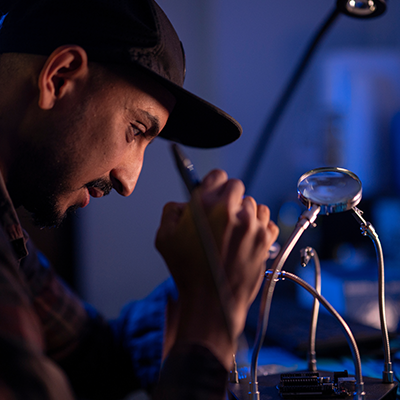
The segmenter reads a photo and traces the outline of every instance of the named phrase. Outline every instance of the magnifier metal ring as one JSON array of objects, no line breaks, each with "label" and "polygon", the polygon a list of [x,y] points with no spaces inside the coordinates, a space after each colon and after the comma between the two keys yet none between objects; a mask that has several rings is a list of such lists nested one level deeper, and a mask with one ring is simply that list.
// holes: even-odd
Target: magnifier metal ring
[{"label": "magnifier metal ring", "polygon": [[362,185],[360,179],[352,172],[346,169],[338,167],[324,167],[314,169],[302,175],[299,180],[297,186],[298,196],[301,202],[309,209],[313,204],[321,206],[320,214],[329,215],[327,214],[336,213],[349,210],[356,206],[361,201],[362,195]]}]

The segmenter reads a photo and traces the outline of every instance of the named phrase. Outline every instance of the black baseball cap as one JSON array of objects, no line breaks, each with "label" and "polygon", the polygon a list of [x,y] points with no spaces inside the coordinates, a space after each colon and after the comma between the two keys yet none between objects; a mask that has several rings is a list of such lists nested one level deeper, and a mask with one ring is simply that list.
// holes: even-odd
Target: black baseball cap
[{"label": "black baseball cap", "polygon": [[0,32],[0,53],[10,52],[49,55],[58,47],[67,44],[75,44],[84,48],[90,61],[102,63],[112,63],[131,66],[133,73],[137,67],[144,71],[168,89],[176,98],[176,104],[165,127],[159,136],[193,147],[210,148],[226,145],[240,137],[242,130],[238,122],[222,110],[184,89],[183,85],[185,74],[185,59],[183,47],[172,25],[160,7],[152,0],[13,0],[8,2],[0,0],[0,10],[5,16]]}]

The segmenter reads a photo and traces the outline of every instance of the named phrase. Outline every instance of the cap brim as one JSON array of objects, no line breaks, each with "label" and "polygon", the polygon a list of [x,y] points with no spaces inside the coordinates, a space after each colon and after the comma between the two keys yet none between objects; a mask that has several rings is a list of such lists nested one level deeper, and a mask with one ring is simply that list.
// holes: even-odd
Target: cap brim
[{"label": "cap brim", "polygon": [[236,120],[222,110],[208,102],[150,70],[142,66],[138,66],[169,90],[176,97],[176,103],[166,125],[159,135],[160,137],[189,146],[201,148],[212,148],[224,146],[238,139],[242,133],[242,128]]}]

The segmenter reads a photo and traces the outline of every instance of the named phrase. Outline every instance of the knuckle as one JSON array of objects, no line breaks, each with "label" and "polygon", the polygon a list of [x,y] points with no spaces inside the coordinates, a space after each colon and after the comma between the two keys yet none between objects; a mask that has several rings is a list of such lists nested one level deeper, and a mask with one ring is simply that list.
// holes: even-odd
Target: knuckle
[{"label": "knuckle", "polygon": [[214,169],[209,173],[219,177],[227,178],[227,174],[226,171],[225,171],[221,169],[215,168],[217,169]]},{"label": "knuckle", "polygon": [[230,179],[229,179],[227,183],[227,188],[231,190],[239,190],[243,192],[244,194],[245,188],[244,184],[241,180],[234,178]]},{"label": "knuckle", "polygon": [[172,211],[176,209],[177,207],[177,203],[175,202],[169,202],[165,204],[163,208],[163,213],[166,214],[167,214]]},{"label": "knuckle", "polygon": [[248,202],[248,205],[255,208],[254,209],[258,208],[257,207],[257,204],[254,198],[250,196],[246,196],[243,201],[246,202],[244,201]]},{"label": "knuckle", "polygon": [[201,187],[202,185],[203,190],[211,188],[228,180],[228,177],[226,172],[220,169],[215,169],[211,171],[204,177]]},{"label": "knuckle", "polygon": [[265,219],[269,219],[270,217],[270,211],[269,207],[263,204],[259,204],[258,206],[258,210],[260,214],[262,214]]}]

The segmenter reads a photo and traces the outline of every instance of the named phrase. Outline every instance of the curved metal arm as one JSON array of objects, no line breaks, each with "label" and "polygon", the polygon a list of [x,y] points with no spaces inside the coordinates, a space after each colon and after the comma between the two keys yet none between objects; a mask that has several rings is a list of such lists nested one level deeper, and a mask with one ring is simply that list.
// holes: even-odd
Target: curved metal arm
[{"label": "curved metal arm", "polygon": [[[308,369],[313,372],[317,371],[316,350],[316,334],[318,318],[319,310],[319,301],[315,296],[314,298],[313,306],[311,316],[309,336],[308,363]],[[315,290],[321,295],[321,271],[319,258],[317,253],[312,247],[307,247],[301,250],[301,264],[303,268],[307,265],[312,257],[314,261],[315,273]]]},{"label": "curved metal arm", "polygon": [[379,305],[380,321],[383,343],[385,364],[382,379],[384,383],[393,383],[393,375],[390,351],[389,337],[386,320],[385,301],[385,286],[383,253],[381,244],[377,234],[373,226],[362,217],[363,212],[356,207],[352,208],[353,215],[360,224],[360,228],[363,236],[369,236],[373,242],[376,251],[379,273]]},{"label": "curved metal arm", "polygon": [[364,386],[362,375],[360,354],[355,340],[353,335],[350,329],[347,324],[337,311],[333,308],[327,300],[310,285],[306,282],[294,274],[287,272],[283,271],[280,273],[280,277],[283,281],[286,278],[291,280],[300,285],[316,298],[339,322],[342,326],[345,332],[347,340],[351,350],[355,367],[355,372],[357,383],[357,400],[361,400],[365,399],[365,395]]},{"label": "curved metal arm", "polygon": [[313,205],[310,209],[303,212],[298,221],[293,232],[281,250],[272,267],[272,274],[268,276],[263,289],[260,305],[259,317],[255,344],[252,355],[251,370],[251,379],[249,391],[250,398],[253,400],[258,400],[259,396],[257,374],[258,357],[262,344],[264,340],[267,327],[273,294],[277,277],[293,248],[303,233],[309,226],[313,224],[320,210],[319,205]]}]

